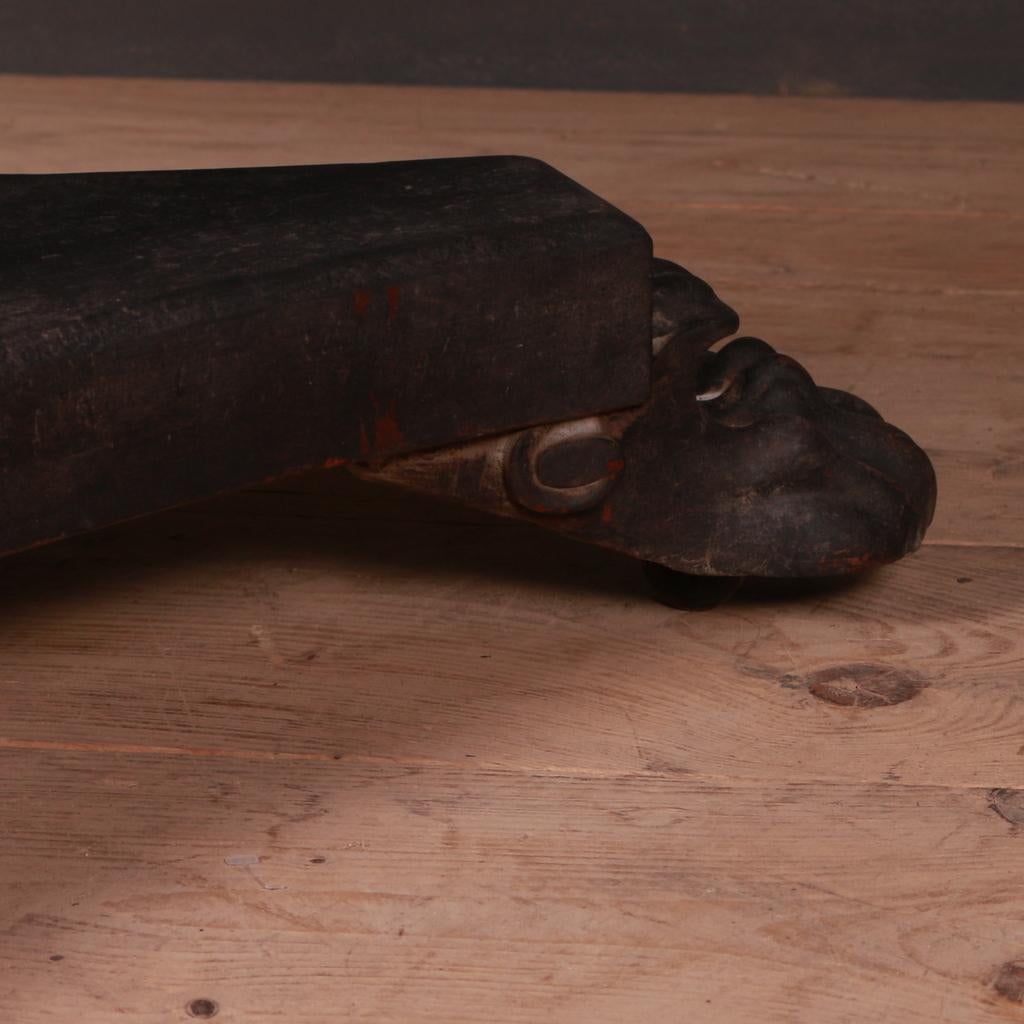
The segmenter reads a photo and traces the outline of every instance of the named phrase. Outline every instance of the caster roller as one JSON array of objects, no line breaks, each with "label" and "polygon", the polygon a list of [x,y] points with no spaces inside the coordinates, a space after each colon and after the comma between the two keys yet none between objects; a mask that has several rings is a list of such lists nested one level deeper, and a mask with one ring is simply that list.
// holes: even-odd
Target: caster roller
[{"label": "caster roller", "polygon": [[693,611],[711,610],[728,600],[738,591],[743,582],[743,577],[693,575],[673,570],[657,563],[647,562],[643,565],[645,577],[655,599],[670,608]]}]

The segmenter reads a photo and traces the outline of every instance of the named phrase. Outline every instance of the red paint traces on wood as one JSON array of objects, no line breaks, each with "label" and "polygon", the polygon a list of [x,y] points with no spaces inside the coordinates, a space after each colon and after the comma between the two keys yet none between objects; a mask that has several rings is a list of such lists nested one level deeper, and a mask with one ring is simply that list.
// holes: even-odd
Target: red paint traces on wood
[{"label": "red paint traces on wood", "polygon": [[354,308],[357,316],[361,317],[365,315],[370,305],[371,295],[369,291],[359,289],[355,291],[353,298]]},{"label": "red paint traces on wood", "polygon": [[606,470],[609,475],[613,477],[618,475],[625,467],[625,462],[621,459],[612,459],[607,462],[606,466]]},{"label": "red paint traces on wood", "polygon": [[388,311],[387,316],[389,321],[394,319],[398,314],[400,303],[400,290],[399,286],[395,285],[387,288],[387,301]]},{"label": "red paint traces on wood", "polygon": [[327,458],[323,464],[323,468],[328,469],[335,468],[344,465],[348,460],[338,457]]},{"label": "red paint traces on wood", "polygon": [[377,413],[375,424],[375,448],[377,453],[399,449],[404,445],[405,441],[398,424],[394,401],[390,403],[383,413],[375,401],[375,406]]},{"label": "red paint traces on wood", "polygon": [[861,572],[878,565],[877,560],[869,553],[855,553],[844,551],[840,551],[822,561],[822,568],[836,573]]},{"label": "red paint traces on wood", "polygon": [[613,511],[611,506],[607,504],[603,506],[601,513],[601,521],[605,524],[610,524],[613,520]]}]

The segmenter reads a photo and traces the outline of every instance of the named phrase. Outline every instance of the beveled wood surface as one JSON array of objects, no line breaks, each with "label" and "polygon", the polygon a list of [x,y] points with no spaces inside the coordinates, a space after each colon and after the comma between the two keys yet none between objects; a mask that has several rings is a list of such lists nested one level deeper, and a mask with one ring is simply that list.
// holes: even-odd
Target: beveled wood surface
[{"label": "beveled wood surface", "polygon": [[393,159],[468,153],[526,153],[546,159],[643,221],[661,253],[710,280],[754,332],[803,361],[819,380],[863,395],[931,452],[940,478],[939,514],[922,552],[851,587],[793,596],[755,592],[709,614],[676,613],[647,600],[634,564],[536,531],[351,481],[338,470],[151,519],[0,562],[0,1006],[16,1024],[178,1021],[217,1008],[217,1021],[682,1022],[1012,1021],[1024,1018],[1024,907],[1024,668],[1024,381],[1020,368],[1024,283],[1024,118],[1015,106],[16,78],[0,78],[0,171],[30,171]]}]

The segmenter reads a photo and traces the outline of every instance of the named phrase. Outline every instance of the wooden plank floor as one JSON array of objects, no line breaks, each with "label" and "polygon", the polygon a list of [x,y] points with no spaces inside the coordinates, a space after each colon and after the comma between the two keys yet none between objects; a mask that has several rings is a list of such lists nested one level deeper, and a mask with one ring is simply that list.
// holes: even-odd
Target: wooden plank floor
[{"label": "wooden plank floor", "polygon": [[[16,557],[0,564],[0,1012],[12,1024],[189,1021],[188,1007],[227,1022],[706,1022],[1024,1022],[1024,345],[1024,112],[1015,106],[17,78],[0,78],[0,171],[227,165],[521,152],[545,158],[645,221],[662,253],[710,279],[745,324],[806,363],[818,379],[867,397],[932,452],[940,477],[940,510],[924,550],[852,587],[791,597],[755,593],[703,616],[670,611],[646,599],[634,565],[612,555],[326,473],[274,490],[244,494]],[[878,693],[910,699],[861,707]]]}]

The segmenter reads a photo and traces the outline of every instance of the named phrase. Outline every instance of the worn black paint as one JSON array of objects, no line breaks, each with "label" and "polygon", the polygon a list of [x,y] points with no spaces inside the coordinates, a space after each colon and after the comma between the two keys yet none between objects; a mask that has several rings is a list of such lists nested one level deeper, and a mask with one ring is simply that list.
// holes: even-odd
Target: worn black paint
[{"label": "worn black paint", "polygon": [[[713,603],[744,578],[851,575],[917,549],[935,511],[936,479],[927,455],[861,398],[817,384],[803,367],[756,337],[710,349],[738,329],[738,316],[707,284],[674,263],[652,258],[650,238],[638,224],[549,167],[534,160],[506,157],[350,166],[0,178],[0,218],[13,229],[0,264],[0,551],[10,550],[312,466],[346,463],[359,472],[530,521],[676,571],[728,579],[695,595],[657,568],[649,572],[656,593],[677,607]],[[890,694],[872,666],[845,666],[842,671],[865,691],[854,700],[906,699],[905,679]],[[832,675],[811,691],[842,704],[849,695]]]},{"label": "worn black paint", "polygon": [[650,238],[638,224],[553,169],[533,159],[506,157],[296,168],[0,177],[0,216],[6,235],[0,254],[0,551],[15,549],[309,467],[417,451],[522,426],[634,405],[648,397],[650,379]]}]

